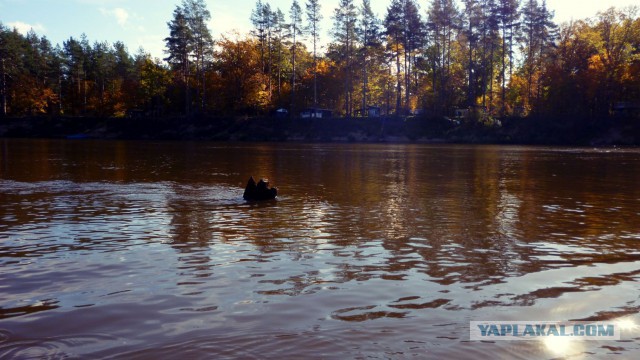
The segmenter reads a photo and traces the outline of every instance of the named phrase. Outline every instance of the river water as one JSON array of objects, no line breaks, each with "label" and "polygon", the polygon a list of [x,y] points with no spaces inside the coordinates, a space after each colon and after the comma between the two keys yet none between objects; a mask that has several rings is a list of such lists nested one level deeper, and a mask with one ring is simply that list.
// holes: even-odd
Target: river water
[{"label": "river water", "polygon": [[[605,149],[437,145],[253,144],[24,140],[0,140],[0,358],[147,358],[260,359],[549,358],[640,358],[640,329],[629,325],[619,341],[574,341],[560,344],[541,341],[470,341],[470,321],[622,320],[640,325],[640,149]],[[277,201],[247,204],[241,197],[248,176],[267,177],[280,189]]]}]

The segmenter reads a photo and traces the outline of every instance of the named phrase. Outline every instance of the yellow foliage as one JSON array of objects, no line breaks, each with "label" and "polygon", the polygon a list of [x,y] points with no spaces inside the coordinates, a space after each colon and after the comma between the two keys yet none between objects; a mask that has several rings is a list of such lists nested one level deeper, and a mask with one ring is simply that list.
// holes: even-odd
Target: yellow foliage
[{"label": "yellow foliage", "polygon": [[589,70],[597,72],[602,72],[604,69],[603,57],[606,57],[606,55],[595,54],[590,57],[588,61],[589,65]]}]

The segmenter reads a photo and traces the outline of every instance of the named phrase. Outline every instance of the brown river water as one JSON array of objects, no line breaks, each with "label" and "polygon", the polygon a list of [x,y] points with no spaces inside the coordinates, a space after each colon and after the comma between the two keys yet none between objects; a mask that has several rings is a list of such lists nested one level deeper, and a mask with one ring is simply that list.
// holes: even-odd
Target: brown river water
[{"label": "brown river water", "polygon": [[[640,149],[609,149],[439,145],[261,144],[23,140],[0,140],[0,358],[253,359],[336,359],[603,358],[640,359],[640,304]],[[542,341],[470,341],[470,321],[621,320],[629,324],[620,340],[576,341],[561,344]],[[241,198],[248,176],[267,177],[279,188],[278,200],[250,204]]]}]

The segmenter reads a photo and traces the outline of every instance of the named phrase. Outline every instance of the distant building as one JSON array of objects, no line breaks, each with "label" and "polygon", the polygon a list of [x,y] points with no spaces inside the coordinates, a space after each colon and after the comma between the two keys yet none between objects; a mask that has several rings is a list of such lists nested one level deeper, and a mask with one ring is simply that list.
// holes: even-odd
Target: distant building
[{"label": "distant building", "polygon": [[136,119],[143,118],[147,115],[145,111],[141,109],[130,109],[126,111],[126,116],[127,118]]},{"label": "distant building", "polygon": [[376,118],[381,116],[381,108],[377,106],[369,106],[365,109],[358,109],[354,112],[356,112],[356,116],[367,117],[371,117]]},{"label": "distant building", "polygon": [[275,116],[279,118],[284,118],[288,116],[288,110],[284,108],[280,108],[276,110],[275,111]]},{"label": "distant building", "polygon": [[309,108],[302,110],[300,114],[301,118],[331,118],[332,116],[332,111],[327,109]]},{"label": "distant building", "polygon": [[616,102],[613,107],[614,114],[617,115],[621,116],[638,115],[640,114],[640,103],[628,102]]},{"label": "distant building", "polygon": [[460,120],[467,118],[469,115],[469,109],[467,108],[457,108],[459,109],[455,109],[455,113],[454,118]]}]

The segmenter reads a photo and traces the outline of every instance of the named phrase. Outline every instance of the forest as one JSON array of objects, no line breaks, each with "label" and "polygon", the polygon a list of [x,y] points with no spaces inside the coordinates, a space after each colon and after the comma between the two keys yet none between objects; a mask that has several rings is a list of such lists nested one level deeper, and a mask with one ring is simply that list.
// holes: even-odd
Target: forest
[{"label": "forest", "polygon": [[[248,34],[230,33],[214,39],[207,25],[217,14],[211,14],[203,0],[181,0],[167,26],[165,59],[157,59],[141,49],[132,54],[123,43],[92,42],[86,35],[56,45],[32,31],[25,35],[0,24],[0,117],[46,116],[132,117],[193,116],[221,117],[238,116],[267,116],[285,108],[289,117],[298,117],[302,108],[330,109],[335,117],[367,117],[373,107],[383,115],[449,117],[463,114],[467,121],[490,123],[500,118],[546,116],[588,119],[608,118],[621,114],[637,117],[640,110],[640,21],[637,8],[611,8],[586,19],[555,25],[552,12],[542,0],[435,0],[420,2],[413,0],[391,0],[385,14],[374,14],[368,1],[341,0],[329,22],[322,21],[320,0],[293,1],[289,9],[272,8],[267,0],[258,0],[249,15],[254,29]],[[329,30],[321,27],[331,22]]]}]

